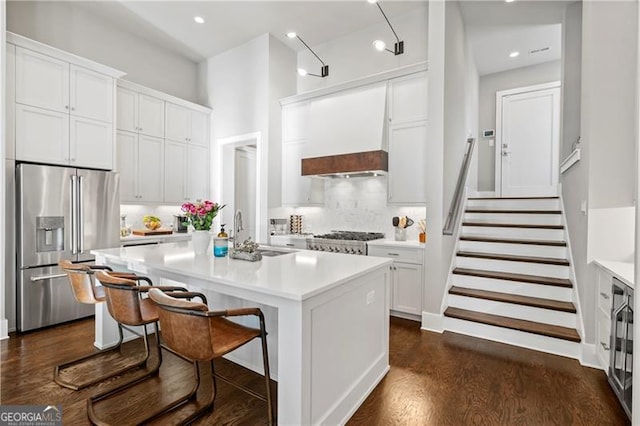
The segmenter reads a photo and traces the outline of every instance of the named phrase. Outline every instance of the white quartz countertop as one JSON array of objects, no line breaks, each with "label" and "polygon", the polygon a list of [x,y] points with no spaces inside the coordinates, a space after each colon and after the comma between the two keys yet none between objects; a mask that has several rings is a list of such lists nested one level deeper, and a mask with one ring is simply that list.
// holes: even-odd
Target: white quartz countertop
[{"label": "white quartz countertop", "polygon": [[278,251],[289,251],[289,253],[273,257],[263,256],[262,261],[252,262],[228,258],[215,258],[211,253],[197,256],[193,252],[191,241],[160,244],[151,246],[140,246],[93,250],[92,254],[116,262],[124,262],[129,269],[140,272],[153,269],[183,275],[200,280],[216,282],[239,287],[248,290],[299,301],[309,298],[381,267],[393,264],[391,259],[314,251],[285,249],[281,247],[273,247]]},{"label": "white quartz countertop", "polygon": [[143,236],[135,235],[130,235],[126,237],[121,237],[120,242],[144,241],[148,241],[163,240],[172,241],[191,239],[191,233],[172,233],[174,234],[160,235]]},{"label": "white quartz countertop", "polygon": [[387,239],[376,240],[368,241],[367,244],[369,246],[373,246],[396,247],[402,247],[422,249],[425,247],[425,243],[421,243],[418,241],[398,241]]},{"label": "white quartz countertop", "polygon": [[634,289],[634,264],[631,262],[625,262],[602,260],[595,260],[595,263],[612,274],[623,282],[630,287]]}]

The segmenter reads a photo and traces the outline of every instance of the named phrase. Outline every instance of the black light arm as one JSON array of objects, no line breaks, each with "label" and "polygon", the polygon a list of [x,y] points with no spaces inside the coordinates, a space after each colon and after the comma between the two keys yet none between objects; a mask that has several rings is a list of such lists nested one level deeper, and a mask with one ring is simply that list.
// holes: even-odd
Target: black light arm
[{"label": "black light arm", "polygon": [[393,27],[382,8],[379,3],[380,2],[375,1],[377,2],[375,3],[378,7],[380,11],[390,28],[394,35],[396,39],[396,43],[394,45],[394,52],[389,49],[384,49],[396,55],[398,55],[404,53],[404,41],[401,41],[398,36]]},{"label": "black light arm", "polygon": [[307,73],[307,75],[316,77],[320,77],[323,78],[328,76],[329,74],[329,66],[324,63],[324,62],[310,47],[300,36],[296,34],[295,36],[321,63],[322,64],[321,73],[322,74],[317,74]]}]

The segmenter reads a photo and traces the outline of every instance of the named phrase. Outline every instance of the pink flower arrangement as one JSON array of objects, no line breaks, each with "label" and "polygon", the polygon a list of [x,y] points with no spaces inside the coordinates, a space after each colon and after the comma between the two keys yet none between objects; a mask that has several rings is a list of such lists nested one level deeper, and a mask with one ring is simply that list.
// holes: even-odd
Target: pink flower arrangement
[{"label": "pink flower arrangement", "polygon": [[184,213],[187,219],[184,225],[191,225],[196,230],[210,230],[212,225],[213,220],[217,215],[219,210],[225,207],[225,205],[220,205],[208,200],[203,201],[197,199],[195,203],[191,203],[189,202],[182,204],[181,209]]}]

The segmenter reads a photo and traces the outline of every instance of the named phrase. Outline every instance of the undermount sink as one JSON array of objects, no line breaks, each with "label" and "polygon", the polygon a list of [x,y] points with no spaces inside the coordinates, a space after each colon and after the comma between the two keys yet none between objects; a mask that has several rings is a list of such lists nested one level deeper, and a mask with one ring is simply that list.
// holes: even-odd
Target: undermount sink
[{"label": "undermount sink", "polygon": [[269,248],[265,248],[263,249],[259,248],[255,251],[262,253],[262,256],[273,257],[283,255],[290,253],[294,253],[296,251],[292,250],[282,251]]}]

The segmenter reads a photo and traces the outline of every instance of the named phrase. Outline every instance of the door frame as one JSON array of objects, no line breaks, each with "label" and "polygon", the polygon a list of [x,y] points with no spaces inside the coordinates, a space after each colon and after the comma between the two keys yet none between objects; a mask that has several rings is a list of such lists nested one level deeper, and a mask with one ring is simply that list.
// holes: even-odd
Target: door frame
[{"label": "door frame", "polygon": [[[556,88],[561,88],[561,80],[538,84],[499,91],[496,92],[496,129],[495,148],[494,152],[495,158],[495,177],[494,184],[496,197],[502,197],[502,191],[502,126],[503,98],[508,96]],[[559,152],[559,146],[557,148]]]}]

